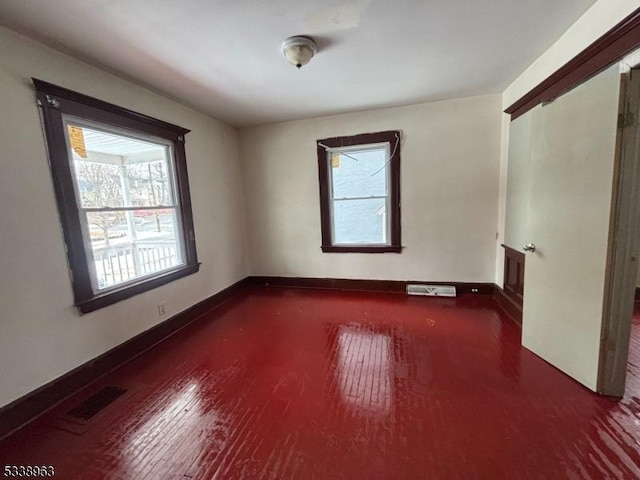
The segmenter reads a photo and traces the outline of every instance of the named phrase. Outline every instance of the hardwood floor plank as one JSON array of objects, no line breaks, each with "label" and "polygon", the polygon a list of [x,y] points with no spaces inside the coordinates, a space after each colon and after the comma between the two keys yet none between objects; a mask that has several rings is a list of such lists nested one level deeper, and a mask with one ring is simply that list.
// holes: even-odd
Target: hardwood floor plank
[{"label": "hardwood floor plank", "polygon": [[[54,465],[57,478],[76,479],[265,479],[444,478],[450,479],[640,478],[640,310],[634,320],[627,395],[620,401],[597,396],[520,346],[520,329],[498,309],[490,296],[462,296],[455,298],[424,298],[391,294],[252,286],[209,314],[98,381],[0,443],[0,465]],[[131,391],[103,409],[87,430],[74,434],[55,428],[52,421],[102,387],[123,385]]]}]

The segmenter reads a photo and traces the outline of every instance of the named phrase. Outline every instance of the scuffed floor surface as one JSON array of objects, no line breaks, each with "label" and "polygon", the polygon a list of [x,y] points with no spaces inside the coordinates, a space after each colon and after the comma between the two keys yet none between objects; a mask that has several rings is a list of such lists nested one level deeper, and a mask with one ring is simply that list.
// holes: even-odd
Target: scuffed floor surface
[{"label": "scuffed floor surface", "polygon": [[[0,465],[53,465],[60,479],[462,479],[640,479],[640,324],[636,321],[626,398],[619,402],[597,396],[519,346],[519,329],[498,314],[488,299],[476,296],[446,299],[272,288],[253,288],[95,384],[0,444]],[[106,385],[130,389],[76,433],[59,430],[57,418]]]}]

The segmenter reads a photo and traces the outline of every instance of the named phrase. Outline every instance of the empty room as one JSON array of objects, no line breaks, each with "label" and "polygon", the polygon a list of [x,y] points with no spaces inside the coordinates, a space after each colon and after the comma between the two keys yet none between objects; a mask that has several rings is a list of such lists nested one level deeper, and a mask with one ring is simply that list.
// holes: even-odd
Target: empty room
[{"label": "empty room", "polygon": [[215,1],[3,0],[0,4],[0,204],[0,477],[5,478],[120,479],[640,479],[640,30],[640,0],[419,1],[347,0]]}]

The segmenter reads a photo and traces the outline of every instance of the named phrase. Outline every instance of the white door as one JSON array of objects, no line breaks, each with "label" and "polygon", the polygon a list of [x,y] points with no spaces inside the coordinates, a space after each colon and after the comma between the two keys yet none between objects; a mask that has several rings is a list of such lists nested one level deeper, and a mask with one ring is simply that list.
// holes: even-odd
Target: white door
[{"label": "white door", "polygon": [[597,383],[610,220],[620,89],[620,67],[615,65],[556,100],[531,112],[529,171],[530,175],[529,214],[527,243],[535,244],[535,251],[526,253],[522,341],[524,346],[594,391]]}]

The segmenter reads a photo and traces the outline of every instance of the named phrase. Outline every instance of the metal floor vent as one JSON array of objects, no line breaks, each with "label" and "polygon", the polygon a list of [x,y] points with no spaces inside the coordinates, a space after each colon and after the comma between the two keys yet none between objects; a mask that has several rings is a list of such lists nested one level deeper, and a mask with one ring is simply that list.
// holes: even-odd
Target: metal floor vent
[{"label": "metal floor vent", "polygon": [[411,284],[407,284],[406,291],[408,295],[435,296],[456,297],[456,289],[454,286],[440,285],[431,285]]},{"label": "metal floor vent", "polygon": [[89,397],[79,405],[67,412],[67,415],[76,418],[87,421],[97,414],[112,403],[118,398],[128,391],[127,389],[119,387],[107,386]]}]

